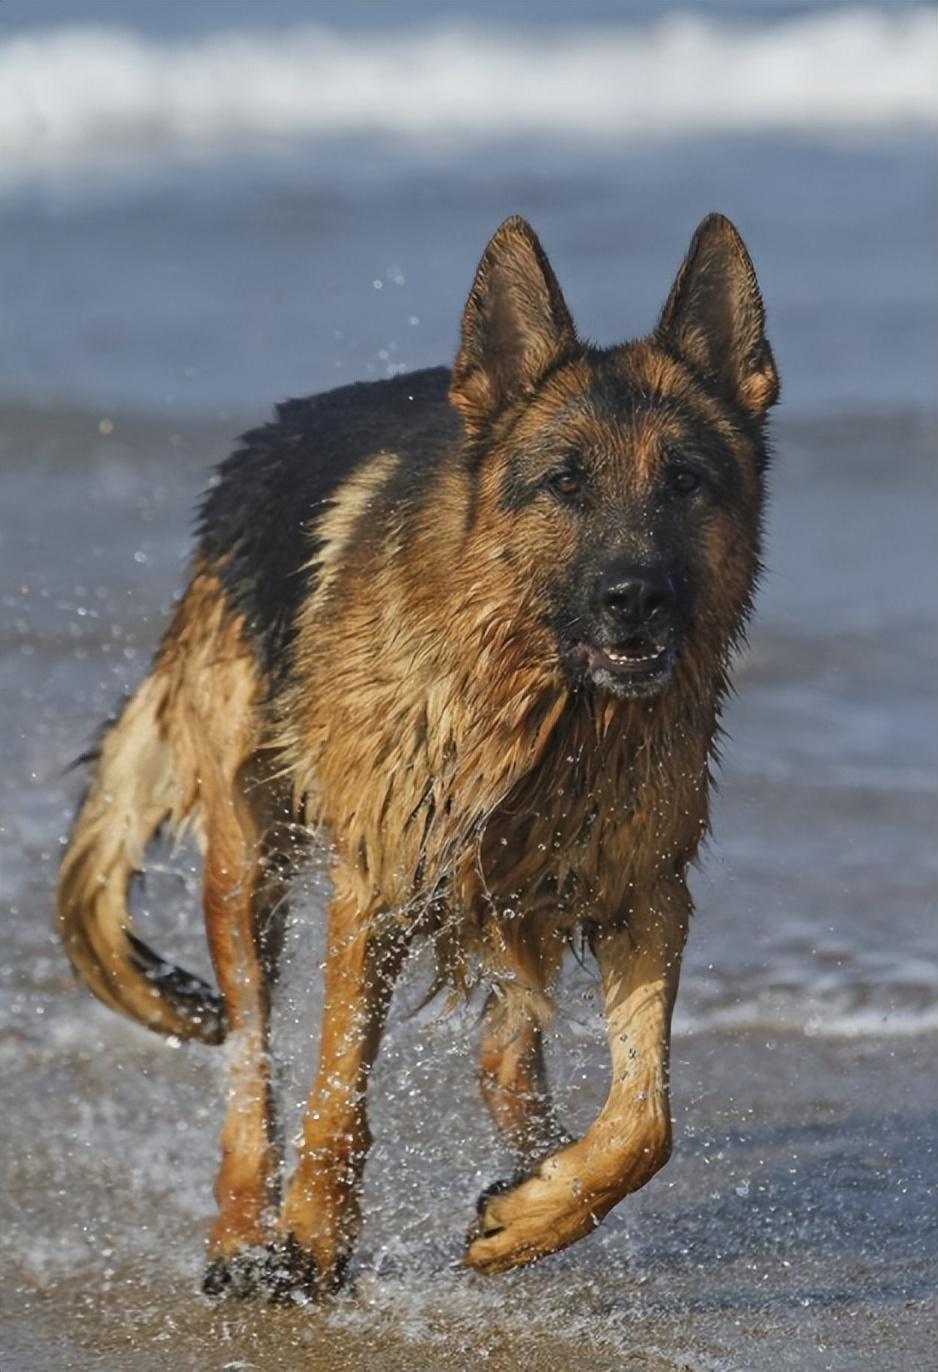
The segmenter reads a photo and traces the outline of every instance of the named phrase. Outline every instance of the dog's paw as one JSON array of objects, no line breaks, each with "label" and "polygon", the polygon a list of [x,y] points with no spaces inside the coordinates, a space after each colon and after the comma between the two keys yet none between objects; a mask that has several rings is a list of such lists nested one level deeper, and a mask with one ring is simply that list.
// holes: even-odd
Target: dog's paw
[{"label": "dog's paw", "polygon": [[217,1256],[209,1262],[203,1278],[202,1291],[212,1300],[231,1300],[257,1299],[272,1304],[305,1304],[340,1286],[342,1273],[336,1273],[329,1282],[324,1281],[318,1271],[315,1259],[299,1245],[292,1236],[262,1248],[256,1247],[245,1249],[229,1257]]},{"label": "dog's paw", "polygon": [[479,1195],[476,1201],[476,1219],[470,1227],[469,1233],[471,1236],[481,1221],[488,1203],[492,1198],[509,1192],[529,1178],[529,1172],[518,1172],[510,1178],[502,1178],[490,1184]]},{"label": "dog's paw", "polygon": [[464,1264],[484,1274],[494,1275],[528,1263],[564,1247],[593,1230],[602,1218],[577,1190],[535,1174],[519,1181],[497,1183],[482,1193],[477,1204],[478,1215],[467,1233]]},{"label": "dog's paw", "polygon": [[236,1299],[241,1300],[256,1297],[265,1298],[269,1267],[273,1250],[267,1247],[250,1247],[228,1256],[217,1256],[210,1260],[203,1276],[202,1287],[203,1294],[214,1300]]},{"label": "dog's paw", "polygon": [[275,1303],[304,1303],[334,1294],[344,1285],[347,1274],[347,1258],[341,1257],[328,1270],[324,1270],[313,1255],[290,1233],[286,1233],[273,1251],[268,1268],[268,1299]]}]

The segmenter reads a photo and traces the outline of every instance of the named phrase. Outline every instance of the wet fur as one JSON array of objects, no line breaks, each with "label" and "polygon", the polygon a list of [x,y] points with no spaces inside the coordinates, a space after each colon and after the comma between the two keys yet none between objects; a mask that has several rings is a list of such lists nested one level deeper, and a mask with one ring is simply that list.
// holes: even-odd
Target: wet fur
[{"label": "wet fur", "polygon": [[[542,248],[524,221],[508,220],[487,248],[468,302],[456,365],[287,403],[222,466],[204,501],[192,577],[148,676],[103,740],[62,868],[58,899],[63,940],[77,971],[104,1002],[162,1033],[234,1043],[207,1289],[215,1293],[323,1291],[340,1282],[358,1227],[358,1188],[369,1141],[364,1096],[396,973],[416,935],[435,939],[442,982],[461,990],[481,979],[492,989],[482,1039],[482,1093],[526,1170],[514,1188],[484,1198],[466,1261],[496,1273],[573,1241],[662,1164],[670,1147],[667,1077],[668,1030],[690,907],[683,876],[707,828],[710,771],[730,656],[742,635],[757,574],[766,451],[762,421],[778,390],[752,267],[733,227],[713,216],[699,230],[653,337],[602,352],[580,344]],[[687,587],[687,623],[671,680],[658,692],[625,700],[576,678],[559,647],[602,546],[647,545],[646,523]],[[267,1062],[267,1023],[290,875],[313,833],[326,837],[333,856],[323,1047],[295,1175],[281,1195],[281,1149]],[[562,1135],[546,1096],[540,1035],[565,947],[581,931],[591,941],[603,978],[614,1076],[607,1106],[579,1144]],[[125,893],[159,827],[195,833],[203,852],[206,924],[219,992],[159,960],[132,931]],[[556,515],[538,492],[549,448],[562,442],[590,455],[596,494],[590,523]],[[661,512],[664,466],[682,445],[710,467],[707,517]]]}]

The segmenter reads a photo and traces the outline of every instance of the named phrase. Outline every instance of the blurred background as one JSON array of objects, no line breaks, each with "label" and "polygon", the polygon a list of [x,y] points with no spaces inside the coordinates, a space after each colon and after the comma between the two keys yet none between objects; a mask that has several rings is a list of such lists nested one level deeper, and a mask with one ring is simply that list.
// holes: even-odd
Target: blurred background
[{"label": "blurred background", "polygon": [[558,262],[572,306],[591,335],[604,344],[648,329],[697,219],[715,207],[737,220],[757,259],[785,381],[785,413],[932,409],[935,393],[934,16],[930,8],[704,0],[679,5],[648,0],[499,0],[265,0],[162,0],[5,0],[0,9],[0,179],[6,275],[2,393],[12,399],[195,414],[267,409],[273,398],[448,358],[474,263],[497,222],[511,211],[530,215]]},{"label": "blurred background", "polygon": [[[938,213],[934,7],[765,0],[435,0],[3,0],[0,4],[0,680],[5,722],[0,794],[0,900],[7,924],[0,976],[0,1115],[10,1143],[1,1207],[16,1303],[3,1327],[15,1368],[69,1367],[100,1366],[194,1366],[225,1344],[231,1366],[284,1367],[300,1346],[340,1367],[461,1368],[482,1349],[491,1366],[516,1366],[519,1334],[532,1367],[590,1368],[926,1368],[924,1313],[935,1280],[934,1136],[936,716],[936,481]],[[584,1246],[497,1286],[446,1275],[475,1194],[503,1165],[475,1103],[469,1018],[440,1026],[398,1014],[376,1080],[376,1134],[357,1300],[316,1322],[206,1311],[194,1297],[215,1149],[221,1065],[204,1050],[174,1054],[74,989],[50,926],[55,866],[81,780],[63,770],[143,672],[185,571],[192,506],[214,463],[281,398],[450,360],[465,295],[486,240],[506,214],[524,213],[540,233],[583,334],[605,345],[649,330],[699,218],[714,209],[734,219],[756,260],[781,377],[764,586],[728,729],[714,840],[694,880],[698,906],[677,1017],[675,1087],[678,1151],[669,1168]],[[572,969],[551,1053],[565,1114],[581,1124],[602,1094],[604,1061],[590,976]],[[321,890],[299,906],[282,1028],[295,1068],[286,1092],[294,1110],[304,1092],[315,1029]],[[158,947],[204,969],[194,863],[162,856],[141,901]],[[128,1298],[108,1322],[108,1290]]]}]

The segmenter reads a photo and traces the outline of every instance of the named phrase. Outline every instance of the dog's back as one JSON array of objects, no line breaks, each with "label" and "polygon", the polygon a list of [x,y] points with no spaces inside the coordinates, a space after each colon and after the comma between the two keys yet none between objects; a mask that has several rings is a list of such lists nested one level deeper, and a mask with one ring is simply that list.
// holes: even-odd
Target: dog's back
[{"label": "dog's back", "polygon": [[[400,453],[406,458],[384,500],[404,501],[408,489],[425,490],[432,481],[433,469],[451,452],[458,436],[458,421],[448,402],[449,369],[440,367],[377,382],[359,383],[278,406],[277,421],[245,434],[240,448],[220,466],[201,507],[198,553],[202,565],[215,573],[229,614],[242,617],[244,634],[254,643],[262,669],[275,681],[288,671],[298,609],[315,589],[317,567],[314,528],[327,509],[341,500],[341,487],[381,454]],[[365,523],[375,521],[378,512],[373,507],[362,516]]]}]

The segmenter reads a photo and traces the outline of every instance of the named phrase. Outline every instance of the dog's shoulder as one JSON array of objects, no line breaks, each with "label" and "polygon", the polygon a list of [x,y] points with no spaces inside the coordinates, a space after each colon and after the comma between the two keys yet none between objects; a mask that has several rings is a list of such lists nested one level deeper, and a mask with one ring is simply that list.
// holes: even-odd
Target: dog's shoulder
[{"label": "dog's shoulder", "polygon": [[357,383],[278,405],[274,421],[244,434],[236,451],[218,466],[200,506],[197,531],[200,561],[217,575],[231,610],[243,616],[245,631],[256,640],[264,665],[274,672],[290,640],[298,606],[310,589],[306,570],[313,554],[312,529],[342,486],[382,453],[399,453],[403,486],[426,486],[443,455],[451,449],[458,432],[458,420],[447,399],[450,371],[442,366],[374,382]]}]

